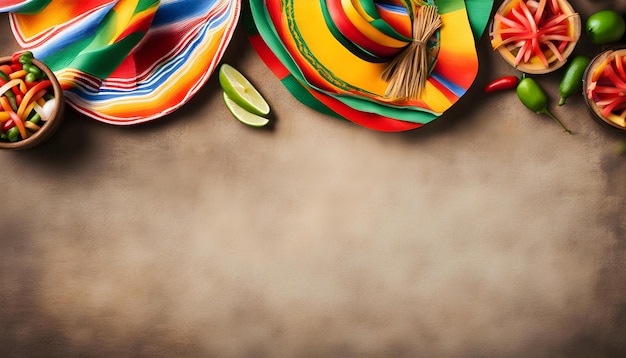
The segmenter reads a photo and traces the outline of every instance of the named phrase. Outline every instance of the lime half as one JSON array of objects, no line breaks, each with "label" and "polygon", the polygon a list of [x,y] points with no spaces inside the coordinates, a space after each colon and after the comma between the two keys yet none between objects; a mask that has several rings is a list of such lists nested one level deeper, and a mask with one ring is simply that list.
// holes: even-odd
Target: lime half
[{"label": "lime half", "polygon": [[250,112],[236,103],[233,99],[231,99],[227,93],[223,91],[223,98],[226,106],[235,118],[245,124],[256,127],[260,127],[264,126],[269,123],[269,120],[266,118]]},{"label": "lime half", "polygon": [[242,108],[254,114],[261,116],[267,115],[270,111],[270,107],[266,101],[262,96],[245,77],[238,70],[227,64],[222,64],[219,71],[219,81],[222,88],[229,98]]}]

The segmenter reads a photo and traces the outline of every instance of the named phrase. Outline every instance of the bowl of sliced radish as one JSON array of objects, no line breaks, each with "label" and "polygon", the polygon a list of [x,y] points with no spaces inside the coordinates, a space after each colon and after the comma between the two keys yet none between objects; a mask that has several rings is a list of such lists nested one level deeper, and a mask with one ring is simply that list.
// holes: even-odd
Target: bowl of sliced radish
[{"label": "bowl of sliced radish", "polygon": [[583,86],[585,99],[588,107],[594,118],[600,122],[614,128],[624,131],[626,131],[626,47],[605,50],[599,54],[592,60],[587,68],[583,77]]},{"label": "bowl of sliced radish", "polygon": [[581,22],[580,17],[566,0],[505,0],[497,10],[491,23],[490,36],[492,48],[508,63],[520,71],[531,74],[542,74],[552,72],[563,66],[574,49],[581,35]]},{"label": "bowl of sliced radish", "polygon": [[0,149],[24,149],[33,147],[46,141],[56,132],[63,119],[64,105],[64,98],[62,89],[53,72],[43,63],[33,57],[32,53],[25,51],[12,56],[0,58]]}]

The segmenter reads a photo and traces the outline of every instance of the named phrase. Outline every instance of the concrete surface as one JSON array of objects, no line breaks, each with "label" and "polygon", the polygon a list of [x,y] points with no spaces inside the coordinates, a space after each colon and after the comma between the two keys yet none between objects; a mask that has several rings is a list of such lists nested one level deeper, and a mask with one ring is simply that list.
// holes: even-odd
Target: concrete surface
[{"label": "concrete surface", "polygon": [[[105,125],[70,111],[59,133],[44,146],[24,152],[0,152],[2,199],[0,219],[0,357],[626,357],[626,157],[615,153],[626,135],[601,126],[588,116],[581,97],[572,98],[565,107],[555,107],[560,72],[536,78],[552,96],[551,108],[576,133],[567,135],[549,118],[537,116],[523,108],[513,92],[482,95],[481,87],[497,76],[516,73],[491,51],[485,37],[479,43],[481,74],[467,96],[440,119],[422,129],[398,134],[378,133],[317,113],[295,101],[252,50],[240,26],[224,59],[245,73],[270,101],[276,125],[271,130],[250,129],[232,118],[223,104],[216,76],[182,109],[162,120],[128,129]],[[625,1],[571,1],[584,18],[596,9],[612,7],[626,10]],[[6,17],[2,15],[0,41],[3,56],[16,50]],[[575,52],[592,54],[598,51],[583,38]]]}]

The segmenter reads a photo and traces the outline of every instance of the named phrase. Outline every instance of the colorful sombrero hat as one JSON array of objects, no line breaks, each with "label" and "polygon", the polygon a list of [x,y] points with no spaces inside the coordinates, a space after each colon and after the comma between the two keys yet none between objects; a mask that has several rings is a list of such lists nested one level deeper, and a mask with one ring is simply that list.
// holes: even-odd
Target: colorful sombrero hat
[{"label": "colorful sombrero hat", "polygon": [[[474,41],[481,36],[491,12],[492,1],[439,0],[435,2],[443,23],[431,47],[435,48],[435,56],[424,94],[417,100],[390,100],[385,94],[387,83],[380,78],[386,65],[385,58],[389,54],[364,45],[363,37],[387,50],[403,41],[407,44],[407,18],[410,23],[410,9],[404,1],[328,0],[313,1],[297,0],[251,0],[251,11],[245,19],[251,42],[261,57],[294,95],[302,102],[325,113],[332,114],[376,130],[395,131],[416,128],[435,119],[456,102],[472,84],[477,73],[478,63]],[[348,26],[339,24],[342,18],[352,21],[352,32],[345,30]],[[369,24],[369,30],[353,31]],[[333,19],[336,26],[330,26]]]},{"label": "colorful sombrero hat", "polygon": [[134,124],[155,119],[170,113],[184,104],[202,87],[220,60],[231,38],[240,13],[240,0],[199,1],[195,0],[69,0],[5,0],[0,3],[0,11],[10,12],[12,30],[21,48],[30,50],[53,70],[63,85],[68,103],[77,110],[100,121],[120,125]]}]

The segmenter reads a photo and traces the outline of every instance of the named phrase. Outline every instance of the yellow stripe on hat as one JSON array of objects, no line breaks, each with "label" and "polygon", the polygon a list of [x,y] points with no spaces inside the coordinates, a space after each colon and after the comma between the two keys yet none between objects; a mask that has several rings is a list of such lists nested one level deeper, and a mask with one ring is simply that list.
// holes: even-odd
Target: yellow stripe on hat
[{"label": "yellow stripe on hat", "polygon": [[370,22],[374,21],[374,18],[372,17],[366,12],[361,3],[359,0],[352,0],[352,3],[355,8],[361,17],[363,17],[366,21]]},{"label": "yellow stripe on hat", "polygon": [[353,0],[341,0],[342,7],[346,15],[355,27],[368,38],[381,45],[394,48],[401,48],[407,45],[407,42],[398,40],[383,33],[363,18],[357,9],[353,4]]}]

